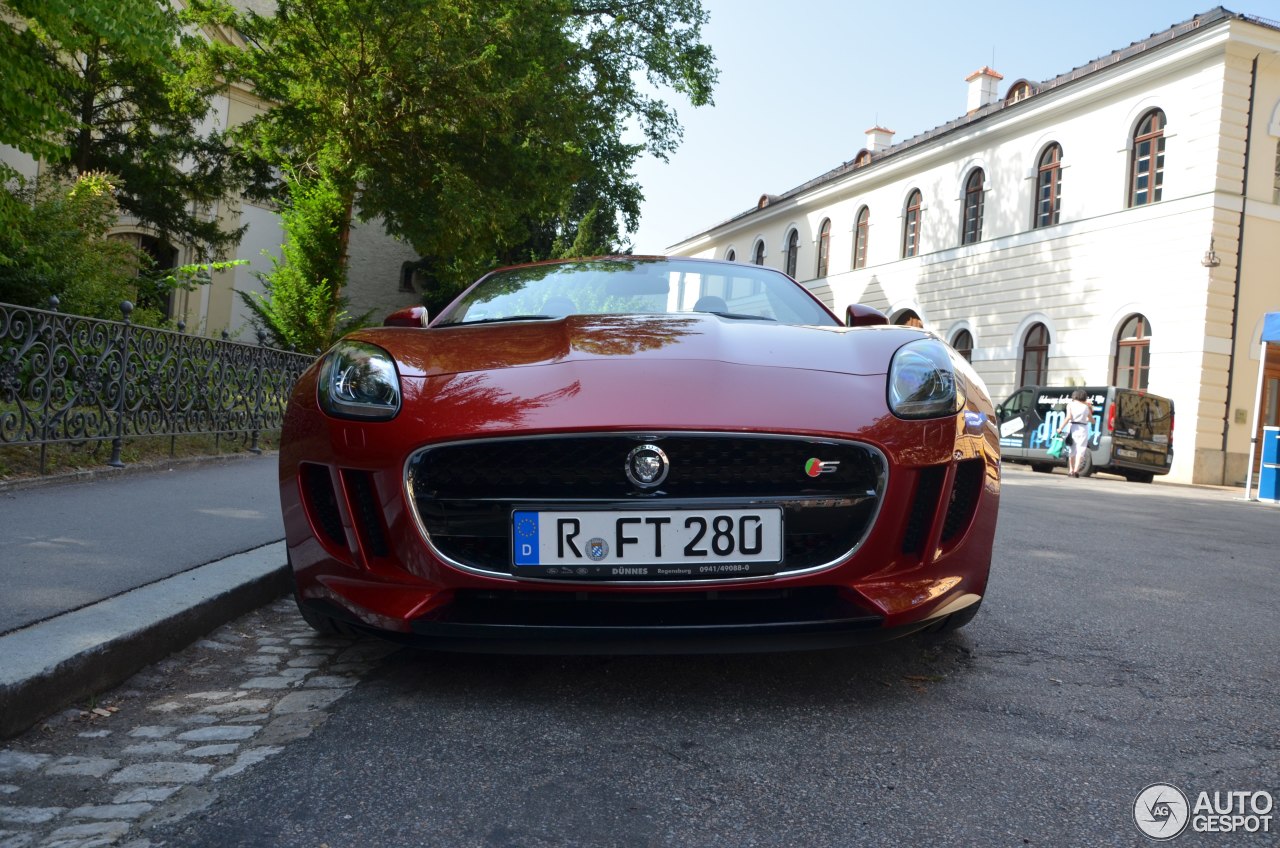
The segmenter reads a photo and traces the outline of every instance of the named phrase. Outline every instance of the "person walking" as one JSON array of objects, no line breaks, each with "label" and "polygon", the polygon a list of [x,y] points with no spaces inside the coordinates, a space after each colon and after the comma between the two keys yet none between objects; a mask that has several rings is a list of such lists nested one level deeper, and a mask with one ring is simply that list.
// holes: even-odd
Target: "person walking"
[{"label": "person walking", "polygon": [[1086,391],[1076,388],[1067,404],[1063,423],[1056,434],[1062,436],[1070,446],[1070,456],[1068,466],[1070,477],[1079,477],[1084,468],[1086,451],[1088,450],[1089,424],[1092,418],[1092,408],[1088,401]]}]

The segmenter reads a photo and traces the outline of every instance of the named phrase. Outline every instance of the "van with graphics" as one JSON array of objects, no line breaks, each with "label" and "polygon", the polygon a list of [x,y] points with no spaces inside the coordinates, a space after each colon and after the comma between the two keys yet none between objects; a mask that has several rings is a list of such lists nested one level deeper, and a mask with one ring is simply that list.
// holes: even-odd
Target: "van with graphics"
[{"label": "van with graphics", "polygon": [[[1155,475],[1168,474],[1173,458],[1174,405],[1172,400],[1143,391],[1109,386],[1083,388],[1094,410],[1089,429],[1089,454],[1084,476],[1100,471],[1118,474],[1133,482],[1151,482]],[[1063,423],[1066,403],[1076,387],[1023,386],[997,406],[1002,457],[1004,461],[1027,463],[1036,471],[1051,472],[1055,466],[1066,466],[1067,457],[1056,458],[1048,456],[1049,441]]]}]

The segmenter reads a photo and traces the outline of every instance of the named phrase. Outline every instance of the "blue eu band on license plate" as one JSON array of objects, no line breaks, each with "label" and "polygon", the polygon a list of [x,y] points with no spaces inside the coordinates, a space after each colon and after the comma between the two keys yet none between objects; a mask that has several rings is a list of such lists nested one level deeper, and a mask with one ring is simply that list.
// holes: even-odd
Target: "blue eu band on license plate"
[{"label": "blue eu band on license plate", "polygon": [[774,507],[683,510],[514,511],[512,516],[513,572],[556,576],[732,576],[774,572],[783,557],[783,525],[781,509]]}]

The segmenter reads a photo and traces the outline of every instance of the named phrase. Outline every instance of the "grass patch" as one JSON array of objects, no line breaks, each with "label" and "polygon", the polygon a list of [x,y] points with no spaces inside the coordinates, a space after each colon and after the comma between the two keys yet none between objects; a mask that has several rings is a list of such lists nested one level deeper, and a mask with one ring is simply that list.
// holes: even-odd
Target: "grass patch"
[{"label": "grass patch", "polygon": [[[163,461],[174,458],[213,457],[247,452],[252,440],[242,434],[217,436],[203,435],[127,437],[122,442],[121,459],[126,465]],[[46,446],[44,475],[51,475],[106,467],[111,455],[111,440],[78,443],[57,443]],[[0,482],[41,476],[40,466],[41,450],[39,446],[0,446]],[[263,431],[259,438],[259,447],[265,451],[278,449],[280,431]]]}]

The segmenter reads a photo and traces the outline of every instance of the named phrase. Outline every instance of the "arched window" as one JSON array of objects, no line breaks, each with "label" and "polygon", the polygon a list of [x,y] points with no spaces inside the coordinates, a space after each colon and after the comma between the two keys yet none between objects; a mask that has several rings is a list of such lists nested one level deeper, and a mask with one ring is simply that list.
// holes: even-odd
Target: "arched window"
[{"label": "arched window", "polygon": [[1150,361],[1150,343],[1151,325],[1144,315],[1138,314],[1130,317],[1122,326],[1117,336],[1115,368],[1113,376],[1113,384],[1120,387],[1147,390]]},{"label": "arched window", "polygon": [[869,218],[869,207],[863,206],[856,219],[854,252],[853,257],[853,269],[865,268],[867,261],[867,253]]},{"label": "arched window", "polygon": [[765,246],[763,240],[756,242],[753,253],[752,263],[756,265],[763,265],[765,256]]},{"label": "arched window", "polygon": [[818,242],[816,277],[823,278],[828,276],[831,223],[830,219],[824,219],[820,227]]},{"label": "arched window", "polygon": [[736,261],[736,253],[733,249],[729,249],[727,252],[725,257],[727,262],[732,262]]},{"label": "arched window", "polygon": [[785,273],[794,278],[796,277],[799,245],[798,231],[792,229],[788,235],[785,262]]},{"label": "arched window", "polygon": [[973,349],[974,344],[972,334],[967,330],[962,329],[955,334],[951,343],[953,348],[967,361],[971,362]]},{"label": "arched window", "polygon": [[1011,86],[1005,98],[1005,103],[1010,104],[1018,102],[1032,96],[1035,92],[1030,83],[1025,80],[1019,80]]},{"label": "arched window", "polygon": [[1022,358],[1018,385],[1044,385],[1048,372],[1048,354],[1051,336],[1043,323],[1036,323],[1030,327],[1024,338]]},{"label": "arched window", "polygon": [[965,186],[962,227],[962,244],[971,244],[982,240],[982,232],[984,205],[984,173],[981,168],[976,168],[970,174]]},{"label": "arched window", "polygon": [[919,240],[922,209],[922,196],[920,190],[913,190],[908,197],[905,209],[903,230],[902,253],[903,258],[916,256],[919,251]]},{"label": "arched window", "polygon": [[1166,122],[1164,113],[1158,108],[1145,114],[1138,124],[1133,138],[1130,173],[1129,206],[1138,206],[1161,201],[1165,145],[1164,130]]},{"label": "arched window", "polygon": [[914,327],[924,329],[923,321],[915,311],[908,309],[898,314],[894,321],[897,325]]},{"label": "arched window", "polygon": [[1061,169],[1062,149],[1058,143],[1050,143],[1039,157],[1033,223],[1034,228],[1052,226],[1059,222],[1061,195]]}]

